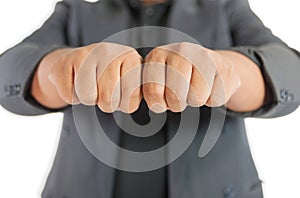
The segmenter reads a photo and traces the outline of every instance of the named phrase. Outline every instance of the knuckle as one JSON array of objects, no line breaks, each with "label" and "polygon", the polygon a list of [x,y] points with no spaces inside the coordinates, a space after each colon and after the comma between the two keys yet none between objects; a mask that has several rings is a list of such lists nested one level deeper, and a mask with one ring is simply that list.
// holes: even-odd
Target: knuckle
[{"label": "knuckle", "polygon": [[201,92],[197,90],[196,92],[194,89],[190,88],[188,96],[188,103],[193,106],[196,106],[197,107],[205,105],[205,104],[207,101],[209,97],[210,93],[208,90],[204,90]]},{"label": "knuckle", "polygon": [[148,105],[150,110],[156,113],[162,113],[166,111],[167,109],[167,107],[162,103],[152,103],[154,104],[150,104]]},{"label": "knuckle", "polygon": [[123,88],[122,93],[121,104],[127,103],[131,103],[135,101],[140,99],[141,97],[141,95],[140,90],[133,91],[131,90],[127,90],[126,92]]},{"label": "knuckle", "polygon": [[196,104],[199,106],[203,106],[206,102],[208,98],[208,96],[198,95],[196,97]]},{"label": "knuckle", "polygon": [[146,58],[146,62],[152,61],[156,61],[164,59],[163,58],[163,50],[164,49],[156,48],[154,49],[148,54]]},{"label": "knuckle", "polygon": [[130,93],[130,99],[136,100],[134,99],[139,99],[141,96],[140,90],[135,90],[137,91],[133,91],[131,95]]},{"label": "knuckle", "polygon": [[184,111],[185,107],[186,109],[187,104],[185,103],[183,104],[178,103],[170,105],[168,103],[169,109],[169,110],[175,113],[181,112]]},{"label": "knuckle", "polygon": [[114,100],[111,93],[108,91],[104,92],[101,92],[99,95],[99,100],[98,98],[99,103],[104,105],[105,106],[110,106],[113,102],[117,102],[115,101]]},{"label": "knuckle", "polygon": [[182,55],[181,56],[180,52],[178,53],[171,53],[171,56],[168,57],[168,66],[170,66],[175,67],[181,65],[179,66],[184,66],[186,65],[182,63],[184,63],[184,59]]},{"label": "knuckle", "polygon": [[126,112],[129,114],[131,114],[137,111],[139,107],[139,104],[134,106]]},{"label": "knuckle", "polygon": [[140,105],[139,101],[132,101],[127,105],[123,105],[125,104],[120,105],[120,111],[127,114],[130,114],[136,111],[137,111],[138,107],[139,109],[139,103]]},{"label": "knuckle", "polygon": [[106,48],[104,47],[108,48],[111,44],[108,42],[101,42],[97,44],[97,47],[103,47]]},{"label": "knuckle", "polygon": [[97,103],[99,104],[97,105],[102,112],[108,113],[112,113],[115,111],[113,109],[103,105],[101,103]]},{"label": "knuckle", "polygon": [[86,47],[79,47],[75,49],[74,48],[73,53],[70,54],[74,55],[80,55],[84,53],[85,51],[86,53]]},{"label": "knuckle", "polygon": [[190,47],[191,43],[187,42],[181,42],[177,44],[176,47],[176,52],[179,54],[184,54],[184,52],[188,50]]},{"label": "knuckle", "polygon": [[168,89],[166,91],[166,98],[170,103],[174,104],[175,103],[179,103],[177,102],[182,101],[182,97],[179,96],[172,91]]},{"label": "knuckle", "polygon": [[107,42],[101,42],[96,44],[95,43],[95,48],[99,49],[100,48],[106,50],[110,48],[112,44]]},{"label": "knuckle", "polygon": [[209,56],[209,52],[206,48],[202,47],[200,47],[199,46],[198,51],[202,56]]},{"label": "knuckle", "polygon": [[214,65],[215,63],[212,53],[213,53],[215,52],[210,52],[210,51],[203,47],[199,47],[197,50],[197,55],[198,53],[199,58],[206,60],[208,61],[206,62],[210,62],[209,63]]},{"label": "knuckle", "polygon": [[208,100],[207,105],[207,106],[212,107],[219,107],[225,104],[225,101],[216,97],[212,97]]},{"label": "knuckle", "polygon": [[[118,63],[116,64],[111,64],[104,68],[99,69],[96,74],[96,76],[98,84],[107,85],[105,84],[109,83],[109,85],[113,86],[113,88],[119,84],[120,82],[120,64]],[[98,71],[102,70],[101,72]]]},{"label": "knuckle", "polygon": [[192,43],[186,42],[181,42],[180,41],[179,46],[184,47],[188,46]]},{"label": "knuckle", "polygon": [[202,96],[197,95],[193,97],[189,97],[188,100],[189,105],[193,106],[198,107],[205,105],[205,104],[207,100],[207,98]]},{"label": "knuckle", "polygon": [[160,54],[161,49],[159,48],[154,48],[150,53],[151,56],[156,56]]},{"label": "knuckle", "polygon": [[143,94],[150,100],[156,100],[162,98],[164,94],[160,86],[159,85],[155,85],[151,83],[151,84],[147,86],[147,87],[143,89]]},{"label": "knuckle", "polygon": [[128,108],[120,107],[119,111],[120,110],[122,113],[129,114],[133,112],[130,112]]},{"label": "knuckle", "polygon": [[115,79],[114,71],[115,73],[117,68],[115,65],[111,64],[109,65],[105,68],[104,69],[103,73],[101,73],[101,76],[99,73],[98,79],[101,79],[102,81],[102,77],[104,80],[107,78],[112,80]]},{"label": "knuckle", "polygon": [[170,111],[174,113],[178,113],[183,111],[185,108],[186,107],[174,107],[170,108]]},{"label": "knuckle", "polygon": [[72,56],[72,58],[79,59],[83,59],[89,52],[90,51],[86,48],[88,47],[81,47],[76,49],[68,56]]},{"label": "knuckle", "polygon": [[141,57],[139,53],[138,53],[136,49],[135,51],[135,49],[130,47],[130,48],[128,53],[130,57],[131,55],[131,57],[140,59]]},{"label": "knuckle", "polygon": [[78,96],[81,102],[85,105],[95,105],[96,103],[97,98],[96,94],[89,94],[91,95],[83,94],[78,94]]},{"label": "knuckle", "polygon": [[180,42],[177,46],[179,50],[183,50],[190,45],[189,44],[188,42]]}]

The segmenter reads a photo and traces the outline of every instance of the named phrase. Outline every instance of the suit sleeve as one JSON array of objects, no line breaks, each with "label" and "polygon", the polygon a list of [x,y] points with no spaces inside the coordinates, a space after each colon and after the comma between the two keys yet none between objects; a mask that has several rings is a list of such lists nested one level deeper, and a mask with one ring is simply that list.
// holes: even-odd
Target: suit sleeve
[{"label": "suit sleeve", "polygon": [[30,94],[30,90],[33,74],[41,59],[48,53],[58,48],[62,48],[67,46],[66,32],[68,13],[68,5],[64,2],[60,2],[56,4],[54,12],[48,20],[44,23],[42,27],[33,33],[32,35],[25,39],[19,44],[3,53],[0,57],[0,104],[7,110],[20,115],[39,115],[54,111],[41,106],[37,103]]},{"label": "suit sleeve", "polygon": [[[248,117],[269,118],[284,116],[294,111],[299,106],[300,98],[300,91],[299,86],[300,82],[299,78],[300,70],[300,54],[286,45],[282,40],[272,34],[271,30],[264,26],[261,20],[254,14],[249,5],[248,0],[228,0],[226,10],[227,10],[230,23],[230,28],[234,47],[231,49],[245,55],[256,63],[261,69],[265,82],[267,90],[267,103],[261,108],[254,112],[244,113],[240,114],[236,113],[236,115]],[[229,114],[235,114],[235,113],[229,111]]]}]

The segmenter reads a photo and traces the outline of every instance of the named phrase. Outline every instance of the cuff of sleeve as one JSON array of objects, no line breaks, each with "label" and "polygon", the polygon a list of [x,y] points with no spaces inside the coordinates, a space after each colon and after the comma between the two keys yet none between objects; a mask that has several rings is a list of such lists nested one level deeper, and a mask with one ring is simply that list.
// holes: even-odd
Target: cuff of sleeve
[{"label": "cuff of sleeve", "polygon": [[269,103],[257,110],[252,112],[242,113],[238,113],[227,110],[227,114],[231,115],[247,117],[267,118],[271,118],[283,116],[288,114],[292,112],[299,106],[300,90],[298,87],[299,83],[298,76],[300,72],[300,56],[291,49],[285,45],[276,43],[271,43],[259,47],[247,46],[239,47],[235,47],[230,50],[232,50],[243,54],[255,62],[261,69],[267,88],[270,92],[267,96],[271,98]]},{"label": "cuff of sleeve", "polygon": [[5,69],[1,71],[7,71],[6,75],[1,75],[2,78],[0,84],[5,86],[0,88],[0,100],[2,106],[6,109],[14,113],[21,115],[39,115],[52,112],[56,112],[60,110],[51,110],[41,105],[31,96],[30,91],[31,84],[34,73],[40,61],[45,55],[54,50],[60,48],[67,47],[59,45],[43,46],[43,47],[33,44],[29,43],[25,43],[20,45],[12,50],[8,50],[2,58],[1,56],[1,63],[5,67],[10,67],[9,69]]}]

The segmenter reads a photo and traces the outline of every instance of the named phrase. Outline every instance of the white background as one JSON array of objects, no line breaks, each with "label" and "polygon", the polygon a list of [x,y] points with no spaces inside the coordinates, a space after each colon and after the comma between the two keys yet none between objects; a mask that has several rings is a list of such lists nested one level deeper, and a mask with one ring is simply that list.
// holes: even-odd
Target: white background
[{"label": "white background", "polygon": [[[0,107],[0,197],[11,198],[32,198],[39,197],[53,160],[58,142],[59,132],[61,126],[62,114],[54,114],[36,117],[23,117],[11,114]],[[299,191],[300,179],[300,109],[290,115],[281,118],[265,120],[251,119],[247,119],[247,126],[249,139],[253,154],[260,176],[264,183],[264,193],[266,198],[296,198],[300,197],[300,191]],[[0,53],[19,42],[33,31],[38,28],[47,17],[52,13],[56,0],[16,0],[12,1],[8,0],[0,0]],[[300,27],[299,23],[300,15],[300,0],[249,0],[252,8],[256,13],[273,32],[294,48],[300,50]]]}]

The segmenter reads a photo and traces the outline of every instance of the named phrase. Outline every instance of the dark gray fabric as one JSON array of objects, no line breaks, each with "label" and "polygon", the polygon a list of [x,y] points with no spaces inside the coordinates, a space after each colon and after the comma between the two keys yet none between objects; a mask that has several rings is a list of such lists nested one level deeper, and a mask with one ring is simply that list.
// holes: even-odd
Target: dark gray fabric
[{"label": "dark gray fabric", "polygon": [[[145,198],[149,197],[168,197],[167,168],[162,168],[158,170],[145,173],[131,173],[123,171],[117,171],[115,179],[114,197],[120,198],[141,197]],[[153,26],[155,25],[164,26],[164,19],[168,16],[169,4],[156,4],[152,6],[144,7],[137,1],[131,1],[128,8],[132,11],[138,25],[146,25]],[[121,135],[121,142],[120,144],[123,148],[139,152],[144,151],[150,151],[159,148],[167,143],[166,137],[167,131],[165,125],[159,132],[152,136],[147,138],[147,141],[143,138],[134,137],[123,131]],[[143,102],[137,112],[132,115],[132,118],[138,123],[143,125],[147,124],[150,120],[146,118],[148,111],[147,105]],[[146,48],[137,49],[144,58],[150,49]],[[158,41],[160,35],[154,35]],[[135,6],[132,7],[133,2]]]},{"label": "dark gray fabric", "polygon": [[[266,83],[271,90],[271,103],[256,112],[252,112],[248,114],[237,114],[231,111],[226,117],[226,121],[219,139],[216,145],[208,155],[203,158],[198,158],[198,151],[210,121],[210,108],[202,107],[200,122],[196,137],[186,152],[170,165],[164,168],[150,172],[137,174],[118,171],[97,160],[82,143],[76,128],[71,108],[63,109],[64,121],[61,136],[54,163],[45,186],[42,197],[47,198],[80,198],[84,197],[93,198],[105,198],[120,197],[121,188],[127,179],[128,193],[132,191],[131,197],[158,197],[166,195],[171,198],[223,198],[241,197],[246,198],[262,198],[261,182],[252,159],[246,135],[243,116],[268,117],[283,116],[293,111],[299,104],[299,98],[300,94],[298,86],[299,64],[299,55],[289,48],[279,39],[272,34],[253,13],[250,8],[247,0],[174,0],[163,25],[184,32],[199,41],[203,46],[213,49],[227,49],[239,51],[258,63],[264,74]],[[0,56],[0,104],[8,110],[21,115],[36,115],[59,111],[47,109],[38,104],[30,95],[29,91],[32,74],[42,57],[56,48],[82,46],[101,41],[114,34],[128,28],[147,24],[133,13],[125,0],[102,0],[95,3],[90,3],[78,0],[66,0],[58,3],[53,14],[40,29],[22,42]],[[164,127],[165,137],[159,138],[151,137],[142,144],[140,140],[133,137],[127,137],[128,142],[127,146],[131,149],[149,149],[153,146],[160,146],[164,141],[172,138],[177,130],[177,124],[180,120],[180,114],[168,112],[167,122]],[[106,114],[96,108],[98,117],[102,124],[108,129],[107,133],[115,143],[121,145],[124,138],[124,133],[115,122],[111,114]],[[167,179],[166,192],[162,192],[154,185],[148,185],[157,182],[157,175]],[[148,115],[142,106],[135,114],[141,121],[147,122]],[[126,179],[120,180],[120,174]],[[140,181],[138,188],[134,185]],[[159,194],[153,194],[157,189]],[[135,1],[130,1],[132,6]]]},{"label": "dark gray fabric", "polygon": [[[0,104],[5,108],[12,112],[22,115],[37,115],[47,113],[51,112],[35,102],[29,94],[29,90],[31,82],[31,78],[34,71],[40,60],[49,52],[55,49],[65,47],[68,45],[65,33],[67,23],[68,7],[66,3],[59,3],[56,7],[55,11],[52,15],[42,27],[15,47],[10,49],[0,56],[0,66],[1,70],[0,75]],[[6,91],[9,87],[13,87],[15,85],[20,85],[20,91],[15,94],[12,94]]]},{"label": "dark gray fabric", "polygon": [[[267,118],[278,117],[286,115],[294,111],[299,106],[300,100],[299,102],[300,91],[299,87],[295,86],[299,83],[296,75],[300,73],[300,63],[299,56],[293,50],[289,49],[285,45],[277,43],[272,43],[258,47],[251,47],[253,46],[236,47],[231,49],[241,53],[245,55],[254,60],[256,57],[258,64],[262,65],[261,69],[264,76],[265,81],[268,86],[270,93],[272,99],[264,107],[254,112],[242,113],[238,113],[230,112],[231,116],[235,114],[239,116],[250,117]],[[287,57],[283,60],[282,57]],[[295,76],[295,79],[290,77]],[[295,65],[299,65],[296,68]]]}]

